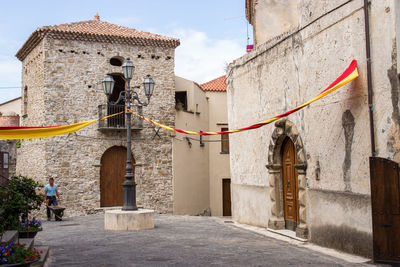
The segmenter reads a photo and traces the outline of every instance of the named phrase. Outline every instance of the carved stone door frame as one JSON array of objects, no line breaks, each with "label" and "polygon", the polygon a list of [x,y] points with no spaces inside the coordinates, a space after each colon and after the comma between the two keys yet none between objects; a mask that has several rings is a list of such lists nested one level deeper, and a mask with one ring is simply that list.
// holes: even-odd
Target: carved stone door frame
[{"label": "carved stone door frame", "polygon": [[275,123],[275,129],[272,135],[269,146],[268,161],[267,167],[269,171],[270,199],[271,199],[271,215],[267,226],[272,229],[285,229],[283,197],[282,172],[281,159],[281,151],[282,145],[286,137],[290,138],[293,143],[294,143],[297,155],[298,164],[294,165],[297,170],[299,186],[298,203],[299,201],[299,216],[300,222],[297,226],[296,231],[296,236],[303,238],[308,238],[308,230],[306,214],[306,170],[307,168],[306,157],[302,140],[297,129],[293,123],[286,119],[283,119]]}]

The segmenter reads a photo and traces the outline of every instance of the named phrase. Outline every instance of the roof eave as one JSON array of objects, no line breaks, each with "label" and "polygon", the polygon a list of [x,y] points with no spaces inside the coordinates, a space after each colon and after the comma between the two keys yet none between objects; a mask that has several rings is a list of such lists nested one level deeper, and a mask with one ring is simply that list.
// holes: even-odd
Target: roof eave
[{"label": "roof eave", "polygon": [[26,57],[40,42],[44,37],[43,31],[39,28],[32,33],[15,55],[20,61],[23,61]]},{"label": "roof eave", "polygon": [[46,30],[39,28],[38,30],[34,31],[28,39],[15,55],[22,62],[26,57],[37,45],[44,37],[46,35],[54,39],[82,40],[82,37],[88,38],[92,38],[93,41],[100,42],[113,43],[126,44],[148,46],[165,47],[174,49],[180,45],[180,40],[175,38],[171,38],[170,40],[158,40],[139,37],[127,37],[114,35],[104,34],[83,33],[75,32],[63,32],[55,30]]}]

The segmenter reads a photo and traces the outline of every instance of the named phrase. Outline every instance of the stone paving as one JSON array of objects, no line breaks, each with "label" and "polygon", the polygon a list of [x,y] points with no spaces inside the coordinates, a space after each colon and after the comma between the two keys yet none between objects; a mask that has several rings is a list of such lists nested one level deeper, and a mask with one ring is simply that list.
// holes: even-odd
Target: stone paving
[{"label": "stone paving", "polygon": [[50,246],[50,255],[47,266],[173,266],[268,266],[363,266],[360,264],[354,264],[304,248],[238,228],[217,218],[205,217],[162,215],[156,215],[155,220],[156,228],[152,230],[132,231],[104,231],[104,214],[80,217],[68,218],[61,222],[52,221],[43,223],[44,230],[37,235],[35,243]]}]

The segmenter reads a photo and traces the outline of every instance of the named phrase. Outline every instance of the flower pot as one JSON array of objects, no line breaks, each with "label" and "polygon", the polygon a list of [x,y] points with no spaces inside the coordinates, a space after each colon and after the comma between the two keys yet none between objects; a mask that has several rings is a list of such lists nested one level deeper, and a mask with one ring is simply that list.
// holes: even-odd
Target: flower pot
[{"label": "flower pot", "polygon": [[19,231],[19,238],[34,238],[38,232],[39,231]]}]

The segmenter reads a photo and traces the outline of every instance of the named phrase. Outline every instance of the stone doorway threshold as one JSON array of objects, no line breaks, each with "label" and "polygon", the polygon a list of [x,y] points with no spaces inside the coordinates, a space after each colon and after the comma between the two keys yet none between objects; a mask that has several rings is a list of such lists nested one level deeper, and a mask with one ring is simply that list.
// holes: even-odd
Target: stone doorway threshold
[{"label": "stone doorway threshold", "polygon": [[276,230],[269,228],[267,228],[267,230],[273,233],[279,234],[296,240],[299,241],[303,242],[307,242],[308,240],[309,239],[304,239],[296,236],[296,232],[289,230],[286,229]]}]

